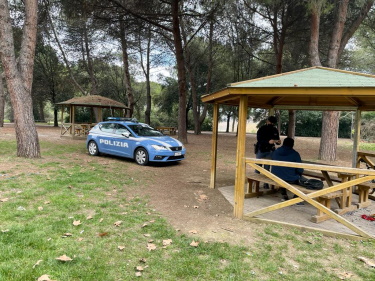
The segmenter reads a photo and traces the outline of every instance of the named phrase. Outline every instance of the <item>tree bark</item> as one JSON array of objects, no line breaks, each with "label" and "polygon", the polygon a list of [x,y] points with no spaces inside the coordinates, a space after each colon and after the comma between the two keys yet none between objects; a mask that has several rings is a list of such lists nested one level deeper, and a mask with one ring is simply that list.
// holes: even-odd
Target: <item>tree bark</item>
[{"label": "tree bark", "polygon": [[322,4],[322,2],[323,1],[319,0],[312,3],[311,16],[310,36],[309,51],[310,62],[311,66],[321,66],[321,63],[319,53],[319,35],[320,19]]},{"label": "tree bark", "polygon": [[177,69],[178,80],[179,94],[179,104],[178,127],[178,138],[182,143],[187,143],[187,129],[186,116],[187,118],[186,109],[187,102],[186,89],[186,77],[185,66],[184,53],[182,43],[182,39],[180,30],[179,11],[179,0],[172,0],[172,13],[173,33],[173,37],[176,55]]},{"label": "tree bark", "polygon": [[8,4],[7,0],[0,0],[0,55],[4,70],[6,82],[14,112],[16,137],[17,143],[17,156],[31,158],[40,158],[40,149],[38,135],[36,129],[34,120],[31,93],[35,52],[37,29],[37,18],[38,0],[25,0],[25,22],[23,28],[22,42],[18,60],[18,65],[16,60],[11,21]]},{"label": "tree bark", "polygon": [[289,119],[287,135],[288,137],[293,138],[295,137],[295,133],[296,119],[296,110],[290,110],[288,111]]},{"label": "tree bark", "polygon": [[[319,159],[330,161],[335,161],[336,157],[339,121],[340,112],[334,111],[324,111],[323,114],[322,126],[321,139],[319,153]],[[328,67],[336,68],[338,60],[338,55],[347,16],[347,12],[349,0],[343,0],[339,2],[338,12],[331,38],[328,55]]]},{"label": "tree bark", "polygon": [[[148,30],[147,46],[146,53],[146,66],[145,68],[142,61],[142,65],[143,71],[144,72],[146,80],[146,100],[145,119],[145,123],[149,124],[150,126],[151,122],[151,95],[150,74],[150,62],[151,42],[151,27],[149,27]],[[141,60],[142,58],[142,51],[141,53]],[[140,44],[141,47],[141,41],[139,44]]]},{"label": "tree bark", "polygon": [[0,127],[2,127],[4,126],[5,110],[5,94],[3,80],[3,76],[0,72]]},{"label": "tree bark", "polygon": [[131,117],[133,116],[134,108],[134,102],[135,104],[134,98],[130,75],[129,66],[129,59],[127,47],[127,41],[124,23],[122,20],[120,23],[120,32],[122,51],[123,58],[124,72],[125,85],[128,102],[128,106],[129,110],[128,115],[127,117]]}]

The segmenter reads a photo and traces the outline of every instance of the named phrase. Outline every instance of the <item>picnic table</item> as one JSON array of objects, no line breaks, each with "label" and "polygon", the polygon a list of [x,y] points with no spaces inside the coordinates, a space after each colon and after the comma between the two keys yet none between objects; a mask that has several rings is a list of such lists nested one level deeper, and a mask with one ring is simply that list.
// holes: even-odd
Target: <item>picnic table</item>
[{"label": "picnic table", "polygon": [[[319,222],[331,218],[344,225],[356,233],[363,237],[374,238],[344,218],[339,215],[359,207],[359,205],[353,205],[351,193],[352,186],[360,186],[361,184],[375,179],[375,170],[342,167],[318,164],[299,163],[262,159],[246,158],[245,163],[250,166],[252,170],[254,169],[261,172],[262,180],[276,187],[283,187],[299,197],[256,210],[244,215],[244,218],[250,220],[262,214],[280,209],[304,201],[317,208],[317,213],[315,222]],[[328,175],[329,180],[326,181],[328,186],[320,190],[306,190],[302,187],[290,184],[284,181],[257,164],[280,166],[296,168],[301,168],[315,172],[316,177],[320,172],[323,178]],[[330,199],[339,199],[340,209],[333,211],[330,208]],[[251,175],[247,178],[249,183],[249,177],[252,184],[258,179]],[[331,175],[337,173],[337,178]],[[332,182],[337,180],[336,186]],[[253,191],[248,190],[248,193],[252,193]],[[247,187],[252,189],[252,185]]]},{"label": "picnic table", "polygon": [[177,128],[176,127],[164,126],[159,126],[155,128],[163,134],[168,133],[170,135],[176,135]]}]

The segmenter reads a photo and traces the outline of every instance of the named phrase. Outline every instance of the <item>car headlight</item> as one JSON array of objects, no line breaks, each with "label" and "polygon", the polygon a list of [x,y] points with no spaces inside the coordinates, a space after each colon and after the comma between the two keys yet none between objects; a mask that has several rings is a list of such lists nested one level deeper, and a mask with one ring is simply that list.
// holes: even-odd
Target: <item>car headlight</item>
[{"label": "car headlight", "polygon": [[164,150],[168,150],[170,149],[166,147],[161,145],[151,145],[155,150],[160,151]]}]

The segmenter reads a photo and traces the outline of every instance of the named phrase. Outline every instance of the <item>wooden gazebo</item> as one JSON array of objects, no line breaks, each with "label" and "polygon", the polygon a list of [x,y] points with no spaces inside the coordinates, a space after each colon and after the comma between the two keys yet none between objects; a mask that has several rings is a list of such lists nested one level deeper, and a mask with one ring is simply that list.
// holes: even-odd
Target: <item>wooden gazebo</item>
[{"label": "wooden gazebo", "polygon": [[271,112],[276,109],[319,110],[355,111],[355,133],[353,147],[353,167],[355,167],[360,136],[360,123],[361,111],[375,111],[375,76],[365,74],[322,67],[312,67],[285,73],[231,84],[221,90],[202,97],[203,102],[213,104],[213,124],[211,174],[210,187],[215,189],[217,157],[218,119],[219,105],[233,105],[239,107],[235,184],[234,207],[234,217],[243,218],[244,195],[244,188],[246,176],[246,157],[245,159],[247,107],[269,109]]},{"label": "wooden gazebo", "polygon": [[[88,131],[92,127],[98,122],[103,121],[103,109],[108,108],[111,112],[111,116],[126,117],[129,110],[129,108],[122,103],[102,96],[96,95],[88,95],[90,96],[85,96],[73,98],[63,102],[58,103],[56,104],[62,106],[61,115],[61,136],[65,138],[65,136],[73,138],[85,138]],[[87,107],[91,109],[90,119],[85,122],[76,122],[76,111],[78,107]],[[64,122],[64,110],[67,106],[69,110],[69,122],[67,123]]]}]

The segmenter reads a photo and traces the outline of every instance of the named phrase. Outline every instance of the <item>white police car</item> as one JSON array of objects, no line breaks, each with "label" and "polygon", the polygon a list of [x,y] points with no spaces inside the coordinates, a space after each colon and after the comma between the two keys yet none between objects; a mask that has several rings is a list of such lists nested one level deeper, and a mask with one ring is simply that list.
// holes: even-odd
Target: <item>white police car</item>
[{"label": "white police car", "polygon": [[94,126],[89,132],[86,143],[89,154],[93,156],[97,156],[101,153],[125,157],[134,159],[138,165],[145,165],[149,162],[167,162],[184,160],[185,156],[186,150],[182,143],[176,139],[165,135],[146,124],[137,122],[135,119],[110,117],[109,121],[101,122]]}]

